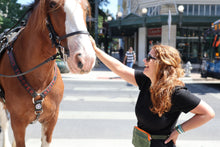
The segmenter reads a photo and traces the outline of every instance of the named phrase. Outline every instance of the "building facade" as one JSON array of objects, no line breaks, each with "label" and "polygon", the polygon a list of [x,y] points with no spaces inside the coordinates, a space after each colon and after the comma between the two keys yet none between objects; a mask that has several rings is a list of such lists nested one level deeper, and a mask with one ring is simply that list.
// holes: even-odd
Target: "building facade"
[{"label": "building facade", "polygon": [[[180,51],[184,63],[190,61],[197,64],[201,62],[201,58],[203,57],[204,43],[203,36],[205,31],[210,27],[212,23],[220,18],[220,1],[218,0],[174,0],[135,0],[137,1],[129,0],[118,0],[119,8],[123,15],[115,20],[109,22],[110,29],[112,37],[117,37],[123,40],[122,47],[126,50],[131,46],[133,46],[136,52],[137,56],[137,66],[144,66],[142,61],[152,45],[157,44],[163,44],[172,46],[176,48]],[[177,8],[182,5],[184,9],[182,13]],[[144,13],[142,12],[143,8],[146,8]]]}]

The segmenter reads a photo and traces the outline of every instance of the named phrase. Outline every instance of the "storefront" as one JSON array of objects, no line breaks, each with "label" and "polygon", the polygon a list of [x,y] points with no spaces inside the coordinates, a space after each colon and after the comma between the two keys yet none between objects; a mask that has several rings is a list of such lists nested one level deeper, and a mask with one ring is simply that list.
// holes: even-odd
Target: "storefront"
[{"label": "storefront", "polygon": [[200,63],[201,59],[202,56],[203,58],[204,43],[203,36],[206,29],[207,31],[208,27],[183,27],[177,29],[176,42],[176,47],[180,52],[182,54],[182,58],[183,62],[185,62],[189,61],[192,63]]},{"label": "storefront", "polygon": [[[172,23],[168,26],[168,15],[149,16],[145,17],[143,16],[139,16],[135,14],[129,14],[129,15],[119,20],[119,19],[110,22],[111,33],[113,37],[123,38],[125,46],[133,45],[134,49],[136,52],[138,60],[137,63],[139,66],[143,66],[142,61],[146,54],[149,50],[152,45],[160,43],[163,44],[173,46],[179,50],[182,56],[183,62],[191,61],[193,63],[200,63],[204,48],[203,37],[204,32],[212,25],[210,24],[220,17],[214,16],[189,16],[183,15],[181,25],[180,27],[179,22],[179,15],[171,15]],[[133,40],[134,44],[127,41],[128,40]]]}]

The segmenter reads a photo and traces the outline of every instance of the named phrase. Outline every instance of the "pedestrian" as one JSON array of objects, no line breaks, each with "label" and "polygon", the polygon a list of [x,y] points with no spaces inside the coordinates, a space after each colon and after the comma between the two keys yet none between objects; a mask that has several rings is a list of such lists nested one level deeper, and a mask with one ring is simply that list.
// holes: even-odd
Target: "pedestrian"
[{"label": "pedestrian", "polygon": [[124,51],[122,47],[120,47],[119,52],[119,57],[121,62],[123,62]]},{"label": "pedestrian", "polygon": [[126,63],[127,66],[131,68],[132,68],[134,63],[135,63],[136,59],[136,55],[135,52],[134,52],[132,47],[131,46],[127,52],[126,52],[123,62],[124,65]]},{"label": "pedestrian", "polygon": [[[183,82],[179,78],[184,75],[181,65],[181,59],[178,50],[172,47],[163,45],[154,45],[143,61],[145,65],[145,69],[142,71],[135,70],[126,66],[119,61],[111,57],[96,47],[94,40],[91,38],[92,43],[97,56],[103,63],[115,73],[128,82],[139,87],[140,92],[137,101],[135,109],[137,120],[137,127],[134,127],[132,144],[133,143],[135,147],[176,147],[176,141],[179,135],[190,130],[198,127],[204,124],[213,118],[215,114],[212,108],[205,102],[191,93],[190,91],[186,89]],[[182,112],[186,113],[190,112],[194,114],[194,116],[181,124],[176,125],[178,118]],[[203,134],[207,136],[209,134]]]}]

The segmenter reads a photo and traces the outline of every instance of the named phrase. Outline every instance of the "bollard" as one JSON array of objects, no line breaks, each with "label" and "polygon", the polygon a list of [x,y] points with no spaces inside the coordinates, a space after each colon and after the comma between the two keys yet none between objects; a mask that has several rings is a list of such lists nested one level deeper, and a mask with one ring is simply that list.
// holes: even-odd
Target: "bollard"
[{"label": "bollard", "polygon": [[191,62],[189,61],[188,61],[185,66],[185,77],[190,77],[191,72],[192,68]]}]

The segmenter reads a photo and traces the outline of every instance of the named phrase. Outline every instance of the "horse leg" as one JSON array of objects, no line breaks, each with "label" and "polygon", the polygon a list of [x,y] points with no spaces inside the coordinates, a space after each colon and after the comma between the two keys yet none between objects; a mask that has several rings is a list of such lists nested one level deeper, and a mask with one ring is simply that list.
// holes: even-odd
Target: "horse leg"
[{"label": "horse leg", "polygon": [[52,134],[57,121],[58,116],[58,112],[56,112],[56,116],[51,118],[50,120],[42,123],[42,136],[41,140],[42,142],[41,147],[50,147],[50,146],[52,139]]},{"label": "horse leg", "polygon": [[15,117],[11,115],[11,124],[14,135],[16,146],[17,147],[25,147],[25,134],[26,128],[28,124],[28,122],[23,119]]},{"label": "horse leg", "polygon": [[10,147],[11,145],[9,141],[8,130],[9,124],[9,120],[7,116],[6,109],[5,111],[3,103],[0,102],[0,122],[3,134],[3,147]]}]

